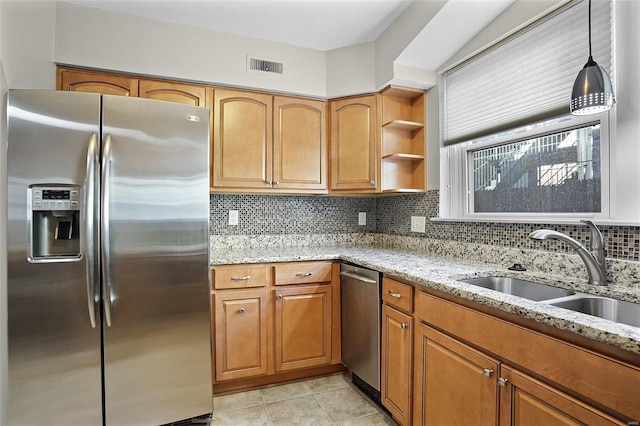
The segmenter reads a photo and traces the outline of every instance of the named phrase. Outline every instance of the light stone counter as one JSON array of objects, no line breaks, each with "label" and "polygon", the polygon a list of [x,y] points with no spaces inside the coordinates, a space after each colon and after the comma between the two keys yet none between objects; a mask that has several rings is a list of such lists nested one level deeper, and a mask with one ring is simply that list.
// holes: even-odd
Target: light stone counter
[{"label": "light stone counter", "polygon": [[558,287],[640,303],[640,287],[616,286],[596,287],[579,280],[541,273],[509,271],[505,266],[456,258],[443,257],[393,249],[348,246],[308,247],[276,247],[232,249],[220,248],[211,250],[211,265],[324,260],[341,260],[379,271],[383,273],[434,289],[567,331],[638,354],[640,363],[640,328],[621,324],[565,309],[464,283],[458,280],[475,277],[497,275],[525,279]]}]

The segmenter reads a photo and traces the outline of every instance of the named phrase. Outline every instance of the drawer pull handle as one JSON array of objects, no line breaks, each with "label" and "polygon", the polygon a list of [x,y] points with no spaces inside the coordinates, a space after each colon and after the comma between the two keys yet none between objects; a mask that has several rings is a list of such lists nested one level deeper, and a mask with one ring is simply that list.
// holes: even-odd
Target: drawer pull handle
[{"label": "drawer pull handle", "polygon": [[305,273],[299,272],[295,274],[297,278],[298,277],[300,278],[312,276],[314,274],[311,272]]},{"label": "drawer pull handle", "polygon": [[406,323],[401,323],[401,327],[402,329],[406,329],[408,328],[408,324]]},{"label": "drawer pull handle", "polygon": [[397,298],[401,298],[402,296],[402,294],[400,293],[395,293],[391,291],[393,290],[388,290],[388,294],[393,297]]},{"label": "drawer pull handle", "polygon": [[247,281],[251,279],[251,276],[246,276],[244,277],[231,277],[231,280],[234,281]]},{"label": "drawer pull handle", "polygon": [[484,369],[483,370],[483,375],[488,378],[491,378],[493,374],[494,371],[491,369],[486,368]]},{"label": "drawer pull handle", "polygon": [[245,308],[241,307],[239,310],[239,313],[242,314],[245,312]]}]

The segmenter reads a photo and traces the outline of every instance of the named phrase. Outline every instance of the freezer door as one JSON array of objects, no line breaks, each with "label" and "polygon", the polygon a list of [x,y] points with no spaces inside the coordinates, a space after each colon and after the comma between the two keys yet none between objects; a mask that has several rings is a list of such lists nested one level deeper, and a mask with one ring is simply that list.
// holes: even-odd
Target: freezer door
[{"label": "freezer door", "polygon": [[102,232],[103,264],[105,420],[107,425],[160,425],[212,412],[208,235],[209,199],[208,167],[209,149],[209,109],[151,100],[103,95]]},{"label": "freezer door", "polygon": [[[95,230],[96,214],[91,208],[96,198],[89,191],[96,186],[91,171],[95,170],[99,145],[100,96],[96,94],[29,90],[11,90],[8,95],[8,226],[7,230],[8,260],[8,425],[32,425],[45,423],[53,425],[102,425],[102,403],[99,307],[94,296],[99,291],[98,270],[90,265],[92,241],[88,238]],[[63,198],[74,190],[81,210],[42,210],[43,198]],[[34,252],[30,247],[32,238],[39,249]]]}]

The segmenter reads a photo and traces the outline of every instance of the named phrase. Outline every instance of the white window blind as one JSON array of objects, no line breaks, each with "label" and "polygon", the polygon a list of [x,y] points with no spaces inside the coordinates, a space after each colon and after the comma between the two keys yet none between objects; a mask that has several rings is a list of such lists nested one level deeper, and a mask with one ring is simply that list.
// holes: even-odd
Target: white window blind
[{"label": "white window blind", "polygon": [[[526,28],[507,41],[478,55],[462,65],[443,74],[443,133],[445,145],[450,145],[568,113],[573,82],[588,59],[588,1],[584,0],[549,18]],[[594,60],[608,71],[613,79],[612,40],[612,1],[592,0],[592,53]]]}]

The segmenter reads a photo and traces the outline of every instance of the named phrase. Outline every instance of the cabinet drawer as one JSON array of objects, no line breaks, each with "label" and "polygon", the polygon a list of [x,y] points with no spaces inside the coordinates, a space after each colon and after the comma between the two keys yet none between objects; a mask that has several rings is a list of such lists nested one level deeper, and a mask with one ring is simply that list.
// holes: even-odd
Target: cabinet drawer
[{"label": "cabinet drawer", "polygon": [[275,285],[301,284],[310,283],[317,283],[331,281],[332,262],[297,262],[291,264],[275,265]]},{"label": "cabinet drawer", "polygon": [[409,313],[413,312],[413,286],[399,282],[389,278],[384,277],[382,285],[382,296],[383,302],[391,306],[397,307],[399,309]]},{"label": "cabinet drawer", "polygon": [[268,268],[264,265],[239,265],[237,266],[222,266],[213,268],[213,277],[214,289],[227,289],[242,288],[265,287],[268,281]]}]

